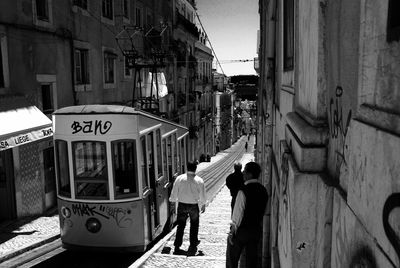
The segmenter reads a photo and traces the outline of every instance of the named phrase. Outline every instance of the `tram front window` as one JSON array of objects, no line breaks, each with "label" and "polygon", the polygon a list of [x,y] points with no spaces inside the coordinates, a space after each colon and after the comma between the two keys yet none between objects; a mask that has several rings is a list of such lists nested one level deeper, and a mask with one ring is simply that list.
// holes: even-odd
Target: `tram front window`
[{"label": "tram front window", "polygon": [[86,141],[72,143],[74,162],[75,193],[77,198],[88,199],[108,199],[108,180],[106,154],[106,142]]},{"label": "tram front window", "polygon": [[116,199],[131,197],[138,197],[138,184],[136,168],[136,146],[135,141],[125,141],[120,141],[112,142],[113,162],[114,175],[115,195]]}]

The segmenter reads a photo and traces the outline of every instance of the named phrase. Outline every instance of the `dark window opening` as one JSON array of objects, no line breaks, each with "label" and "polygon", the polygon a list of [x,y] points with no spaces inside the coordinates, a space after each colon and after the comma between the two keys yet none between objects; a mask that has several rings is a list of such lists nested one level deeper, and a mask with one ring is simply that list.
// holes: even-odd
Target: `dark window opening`
[{"label": "dark window opening", "polygon": [[123,0],[123,14],[124,18],[129,19],[129,7],[128,0]]},{"label": "dark window opening", "polygon": [[86,10],[87,10],[87,0],[74,0],[73,3],[74,5]]},{"label": "dark window opening", "polygon": [[36,0],[36,15],[38,20],[40,20],[44,21],[49,22],[49,18],[48,1],[46,0]]},{"label": "dark window opening", "polygon": [[111,20],[113,20],[113,4],[112,0],[102,0],[102,16]]},{"label": "dark window opening", "polygon": [[75,49],[75,84],[90,84],[89,74],[88,63],[88,50],[82,49]]},{"label": "dark window opening", "polygon": [[142,25],[142,12],[140,8],[136,8],[135,25],[139,27],[143,26]]},{"label": "dark window opening", "polygon": [[283,64],[284,70],[293,70],[294,64],[294,4],[293,0],[284,0],[283,13],[284,11],[283,18],[283,40],[284,44],[283,57]]},{"label": "dark window opening", "polygon": [[398,0],[389,0],[388,12],[387,27],[387,42],[398,41],[400,40],[400,18],[399,14],[400,8],[400,1]]},{"label": "dark window opening", "polygon": [[104,79],[105,83],[109,83],[113,84],[114,82],[114,77],[115,73],[114,68],[114,64],[116,57],[116,55],[112,53],[106,52],[104,54]]},{"label": "dark window opening", "polygon": [[54,110],[53,100],[52,87],[50,84],[43,84],[42,86],[41,84],[42,103],[43,112],[46,114],[48,113],[52,113]]},{"label": "dark window opening", "polygon": [[129,69],[129,61],[128,57],[125,56],[124,59],[124,70],[125,76],[129,77],[133,75],[132,74],[130,67]]},{"label": "dark window opening", "polygon": [[0,40],[0,88],[5,87],[4,75],[3,66],[2,48],[1,43],[1,38]]}]

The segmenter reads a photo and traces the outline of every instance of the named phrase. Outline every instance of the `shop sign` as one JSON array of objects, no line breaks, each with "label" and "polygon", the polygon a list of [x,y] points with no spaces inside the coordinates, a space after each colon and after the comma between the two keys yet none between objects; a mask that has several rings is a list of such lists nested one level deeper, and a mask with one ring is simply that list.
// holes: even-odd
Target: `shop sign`
[{"label": "shop sign", "polygon": [[34,141],[49,137],[53,135],[53,132],[52,127],[49,127],[42,129],[28,132],[28,133],[21,134],[7,139],[0,139],[0,151],[8,149],[24,144]]}]

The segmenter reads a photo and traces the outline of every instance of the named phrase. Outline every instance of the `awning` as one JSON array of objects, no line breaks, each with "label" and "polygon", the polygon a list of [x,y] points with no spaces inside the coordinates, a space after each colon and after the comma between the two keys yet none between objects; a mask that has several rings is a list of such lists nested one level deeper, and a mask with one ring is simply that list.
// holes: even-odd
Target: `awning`
[{"label": "awning", "polygon": [[52,126],[52,121],[35,106],[28,106],[26,107],[21,107],[4,111],[0,111],[0,120],[1,124],[0,129],[0,151],[42,139],[53,135]]}]

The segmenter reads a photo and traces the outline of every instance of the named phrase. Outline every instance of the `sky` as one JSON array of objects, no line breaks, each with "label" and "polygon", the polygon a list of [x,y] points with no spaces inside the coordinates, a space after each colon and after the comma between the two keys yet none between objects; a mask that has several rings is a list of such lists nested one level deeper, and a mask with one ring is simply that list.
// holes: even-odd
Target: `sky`
[{"label": "sky", "polygon": [[[223,72],[228,76],[246,74],[256,74],[254,67],[254,61],[246,62],[227,62],[231,60],[244,60],[249,59],[253,60],[257,55],[257,31],[259,27],[258,0],[196,0],[197,12],[217,57],[221,64]],[[221,72],[219,65],[217,71]]]}]

